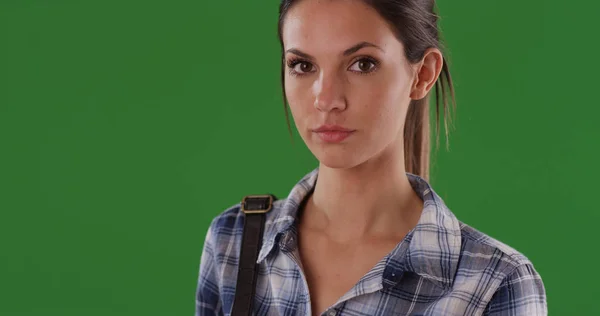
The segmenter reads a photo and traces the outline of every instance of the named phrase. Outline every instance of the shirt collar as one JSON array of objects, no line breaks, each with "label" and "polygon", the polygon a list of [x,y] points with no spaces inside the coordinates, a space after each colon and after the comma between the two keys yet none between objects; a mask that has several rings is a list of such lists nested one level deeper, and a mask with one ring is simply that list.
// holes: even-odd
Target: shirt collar
[{"label": "shirt collar", "polygon": [[306,197],[314,188],[318,174],[318,168],[316,168],[304,176],[292,189],[286,199],[275,201],[272,210],[267,213],[262,245],[257,262],[259,263],[269,255],[278,239],[277,237],[283,234],[289,230],[296,220],[299,207]]},{"label": "shirt collar", "polygon": [[[427,181],[419,176],[407,172],[406,174],[412,187],[421,198],[424,206],[421,216],[417,224],[386,258],[387,262],[383,272],[382,281],[385,286],[390,286],[398,282],[405,271],[413,272],[444,288],[451,288],[457,268],[461,246],[461,234],[459,221],[435,192]],[[276,201],[272,209],[267,215],[262,247],[258,259],[259,263],[269,255],[275,246],[279,236],[287,232],[294,224],[299,207],[306,197],[314,188],[318,174],[317,167],[301,179],[292,189],[286,199]]]},{"label": "shirt collar", "polygon": [[435,192],[427,181],[421,177],[407,172],[408,178],[413,188],[423,201],[423,211],[417,224],[388,256],[388,260],[383,275],[383,285],[392,285],[398,282],[404,272],[413,272],[431,281],[442,288],[447,289],[451,287],[457,270],[461,246],[461,233],[460,222],[445,204],[440,196]]}]

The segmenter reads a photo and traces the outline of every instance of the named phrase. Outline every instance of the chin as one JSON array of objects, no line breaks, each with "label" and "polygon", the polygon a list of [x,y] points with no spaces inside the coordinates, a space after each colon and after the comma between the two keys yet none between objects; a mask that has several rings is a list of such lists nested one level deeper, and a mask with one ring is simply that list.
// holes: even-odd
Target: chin
[{"label": "chin", "polygon": [[335,149],[331,149],[325,150],[321,149],[316,151],[312,151],[313,154],[320,163],[320,164],[329,168],[338,169],[348,169],[354,167],[358,165],[362,162],[356,155],[356,153],[348,152],[347,150]]},{"label": "chin", "polygon": [[346,169],[354,167],[364,162],[363,156],[365,156],[365,148],[361,148],[356,139],[352,139],[347,142],[336,144],[325,143],[317,139],[318,138],[311,133],[308,135],[301,135],[307,147],[313,155],[320,163],[320,165],[335,169]]}]

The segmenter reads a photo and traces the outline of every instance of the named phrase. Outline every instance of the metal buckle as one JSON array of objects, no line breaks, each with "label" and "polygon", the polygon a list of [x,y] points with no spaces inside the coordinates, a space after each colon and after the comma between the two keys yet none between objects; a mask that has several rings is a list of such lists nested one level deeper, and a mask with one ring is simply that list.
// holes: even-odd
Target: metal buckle
[{"label": "metal buckle", "polygon": [[[244,197],[241,203],[241,210],[246,214],[256,214],[265,213],[269,212],[272,208],[273,200],[273,195],[249,195]],[[260,203],[258,205],[249,205],[248,202]],[[256,201],[250,201],[254,199]]]}]

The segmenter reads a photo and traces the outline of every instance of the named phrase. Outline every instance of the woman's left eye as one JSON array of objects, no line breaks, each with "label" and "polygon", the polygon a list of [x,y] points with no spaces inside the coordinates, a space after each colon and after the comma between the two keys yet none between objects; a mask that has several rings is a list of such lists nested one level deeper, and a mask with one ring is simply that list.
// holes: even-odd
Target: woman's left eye
[{"label": "woman's left eye", "polygon": [[373,69],[377,67],[377,66],[376,62],[372,61],[373,60],[363,58],[355,62],[350,68],[350,70],[358,72],[367,73],[373,71]]}]

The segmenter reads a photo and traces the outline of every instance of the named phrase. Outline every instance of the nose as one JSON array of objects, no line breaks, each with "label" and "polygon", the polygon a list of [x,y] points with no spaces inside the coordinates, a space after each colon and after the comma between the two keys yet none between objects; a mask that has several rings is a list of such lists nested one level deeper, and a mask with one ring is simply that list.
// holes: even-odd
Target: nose
[{"label": "nose", "polygon": [[314,82],[313,89],[315,98],[314,105],[319,111],[328,112],[335,109],[342,110],[346,108],[343,79],[333,74],[327,74],[321,73],[318,79]]}]

